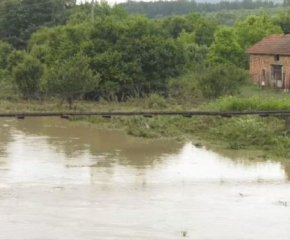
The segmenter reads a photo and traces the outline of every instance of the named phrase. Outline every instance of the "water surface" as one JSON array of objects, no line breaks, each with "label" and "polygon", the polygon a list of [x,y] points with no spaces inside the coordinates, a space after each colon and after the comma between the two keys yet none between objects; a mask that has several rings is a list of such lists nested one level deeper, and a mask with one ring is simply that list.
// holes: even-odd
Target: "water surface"
[{"label": "water surface", "polygon": [[92,127],[78,126],[68,121],[55,118],[28,118],[24,120],[8,119],[0,119],[0,239],[147,239],[251,239],[255,240],[274,239],[290,239],[290,167],[274,161],[261,162],[247,160],[249,153],[235,151],[235,157],[226,157],[204,148],[197,148],[189,143],[182,145],[172,140],[149,140],[134,138],[117,131],[99,130]]}]

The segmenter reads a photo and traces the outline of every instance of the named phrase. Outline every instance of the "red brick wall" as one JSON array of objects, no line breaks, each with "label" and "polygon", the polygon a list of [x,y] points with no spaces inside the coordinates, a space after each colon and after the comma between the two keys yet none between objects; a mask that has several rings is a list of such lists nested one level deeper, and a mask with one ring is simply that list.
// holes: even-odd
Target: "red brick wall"
[{"label": "red brick wall", "polygon": [[266,73],[266,79],[264,79],[266,86],[272,85],[271,84],[271,66],[274,65],[282,65],[284,68],[285,78],[286,88],[289,89],[290,85],[290,56],[279,56],[279,61],[276,61],[274,55],[252,55],[254,54],[250,55],[250,71],[252,82],[252,83],[256,85],[260,85],[263,80],[263,69],[265,69]]}]

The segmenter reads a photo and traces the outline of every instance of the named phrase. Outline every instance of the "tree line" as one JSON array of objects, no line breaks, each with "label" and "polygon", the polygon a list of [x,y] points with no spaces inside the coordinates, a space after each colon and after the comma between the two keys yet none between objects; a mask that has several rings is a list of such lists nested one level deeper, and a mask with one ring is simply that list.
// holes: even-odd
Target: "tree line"
[{"label": "tree line", "polygon": [[[52,0],[58,3],[63,3],[61,10],[69,11],[66,15],[60,17],[44,17],[42,26],[37,26],[25,21],[22,30],[12,31],[1,37],[0,46],[0,90],[8,95],[16,91],[25,99],[59,95],[65,98],[71,106],[75,98],[81,98],[98,100],[102,98],[108,100],[125,101],[131,98],[142,97],[152,93],[183,95],[187,91],[191,89],[197,89],[207,98],[234,93],[239,85],[247,79],[248,60],[245,50],[265,37],[274,34],[288,33],[290,23],[289,12],[284,11],[274,18],[266,14],[259,16],[250,16],[246,20],[237,22],[233,27],[224,27],[214,20],[207,19],[198,13],[193,13],[183,16],[175,16],[159,19],[150,19],[144,16],[128,14],[123,8],[118,5],[112,7],[105,3],[97,4],[95,8],[96,16],[93,23],[90,16],[90,4],[76,5],[74,1]],[[1,33],[8,30],[4,28],[0,28]],[[13,41],[19,37],[23,42]],[[0,26],[4,26],[4,22],[0,21]],[[192,77],[182,78],[189,75]],[[31,4],[36,3],[31,0]]]}]

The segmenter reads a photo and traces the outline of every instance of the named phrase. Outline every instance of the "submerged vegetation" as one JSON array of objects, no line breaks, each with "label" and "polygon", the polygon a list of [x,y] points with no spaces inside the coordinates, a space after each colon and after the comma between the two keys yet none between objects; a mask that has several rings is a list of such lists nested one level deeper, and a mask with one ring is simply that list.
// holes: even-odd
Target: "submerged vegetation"
[{"label": "submerged vegetation", "polygon": [[138,137],[151,138],[175,138],[178,140],[190,140],[194,143],[199,146],[204,143],[209,143],[223,146],[230,149],[248,149],[252,150],[259,149],[263,150],[266,156],[276,156],[282,158],[290,158],[290,152],[288,151],[290,146],[290,139],[285,130],[285,122],[283,119],[273,118],[246,117],[226,119],[218,117],[202,117],[192,118],[170,117],[142,118],[144,117],[118,117],[110,119],[96,118],[72,118],[72,121],[83,122],[91,124],[97,127],[103,127],[115,129],[123,129],[130,135]]}]

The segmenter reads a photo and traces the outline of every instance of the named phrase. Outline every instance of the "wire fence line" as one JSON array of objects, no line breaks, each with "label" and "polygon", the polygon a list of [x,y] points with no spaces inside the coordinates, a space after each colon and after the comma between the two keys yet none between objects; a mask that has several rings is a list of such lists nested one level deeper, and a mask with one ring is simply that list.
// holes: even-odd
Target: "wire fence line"
[{"label": "wire fence line", "polygon": [[172,117],[176,116],[188,118],[195,117],[220,117],[227,118],[248,116],[267,117],[273,116],[276,117],[283,117],[289,119],[290,117],[290,111],[230,111],[226,112],[222,111],[218,112],[219,111],[123,111],[97,112],[23,112],[19,112],[5,113],[0,113],[0,118],[12,118],[19,117],[17,118],[34,117],[59,117],[67,119],[71,117],[101,117],[105,118],[118,117],[125,117],[140,116],[144,117],[151,118],[155,116],[163,116]]},{"label": "wire fence line", "polygon": [[[160,84],[144,83],[139,83],[137,84],[127,84],[117,87],[118,88],[106,89],[102,88],[93,90],[81,91],[75,91],[53,92],[45,92],[41,93],[25,94],[26,99],[27,98],[37,98],[41,99],[42,98],[57,97],[82,96],[90,94],[92,96],[101,97],[111,92],[112,94],[123,90],[131,90],[135,88],[138,88],[143,87],[147,88],[147,91],[142,93],[143,94],[135,94],[136,96],[135,97],[144,97],[148,95],[148,94],[169,95],[171,90],[167,89],[166,85],[161,86]],[[3,95],[7,95],[7,90],[1,91],[1,88],[0,90],[0,98],[2,94]],[[12,92],[17,95],[21,96],[22,94],[16,90],[15,89],[10,92]],[[158,90],[158,88],[166,88],[162,90]],[[134,97],[134,93],[130,95],[133,95],[130,97]]]}]

